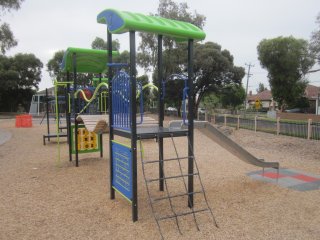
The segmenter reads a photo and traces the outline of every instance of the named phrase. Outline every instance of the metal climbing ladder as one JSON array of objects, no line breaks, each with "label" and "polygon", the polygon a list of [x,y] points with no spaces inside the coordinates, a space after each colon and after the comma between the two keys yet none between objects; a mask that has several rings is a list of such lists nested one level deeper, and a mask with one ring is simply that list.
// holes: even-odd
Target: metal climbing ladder
[{"label": "metal climbing ladder", "polygon": [[[182,234],[179,222],[179,217],[190,215],[192,215],[193,220],[198,231],[199,231],[199,225],[197,219],[197,214],[203,212],[208,212],[212,218],[214,224],[217,228],[218,226],[214,216],[213,212],[208,203],[205,191],[202,182],[200,175],[198,166],[193,151],[191,156],[186,156],[180,157],[178,151],[177,146],[172,135],[170,138],[174,148],[174,152],[175,156],[171,158],[164,158],[161,155],[160,157],[161,161],[166,162],[173,161],[177,161],[178,165],[178,173],[174,175],[167,176],[164,169],[163,173],[163,177],[159,178],[155,178],[148,176],[146,169],[151,166],[157,163],[159,164],[160,160],[145,160],[144,157],[142,142],[140,140],[140,153],[142,165],[143,174],[149,199],[149,203],[152,210],[153,215],[155,219],[162,239],[165,239],[161,230],[160,221],[174,219],[178,230],[180,234]],[[159,180],[163,180],[165,188],[165,196],[157,197],[153,196],[152,192],[152,188],[150,186],[151,183],[161,181]],[[182,192],[172,194],[169,187],[169,181],[174,179],[182,179],[184,188]],[[177,210],[175,205],[173,203],[173,199],[185,197],[187,196],[188,200],[188,206],[193,206],[186,211]],[[187,182],[186,178],[192,175],[193,177],[197,177],[199,184],[199,189],[188,194]],[[164,215],[156,211],[155,204],[163,201],[168,201],[170,208],[171,213]],[[185,173],[182,166],[183,161],[187,161],[190,157],[193,158],[195,168],[195,172],[192,174]],[[191,195],[202,195],[205,207],[199,208],[191,204],[189,196]]]}]

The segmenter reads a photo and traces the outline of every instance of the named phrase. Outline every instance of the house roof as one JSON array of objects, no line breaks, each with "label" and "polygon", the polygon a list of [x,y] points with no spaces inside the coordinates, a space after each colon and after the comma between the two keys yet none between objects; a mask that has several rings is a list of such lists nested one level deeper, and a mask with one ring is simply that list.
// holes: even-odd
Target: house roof
[{"label": "house roof", "polygon": [[254,101],[258,99],[258,100],[263,101],[271,101],[272,97],[271,91],[269,90],[265,90],[261,92],[254,95],[249,95],[248,97],[248,101]]},{"label": "house roof", "polygon": [[308,84],[305,90],[305,96],[309,99],[317,99],[319,94],[320,94],[320,87],[319,87],[312,85]]},{"label": "house roof", "polygon": [[[272,97],[272,94],[270,90],[265,90],[261,92],[254,95],[248,95],[248,101],[254,101],[258,99],[261,101],[271,101]],[[318,94],[320,94],[320,87],[308,84],[305,90],[305,97],[308,99],[316,99],[318,98]]]}]

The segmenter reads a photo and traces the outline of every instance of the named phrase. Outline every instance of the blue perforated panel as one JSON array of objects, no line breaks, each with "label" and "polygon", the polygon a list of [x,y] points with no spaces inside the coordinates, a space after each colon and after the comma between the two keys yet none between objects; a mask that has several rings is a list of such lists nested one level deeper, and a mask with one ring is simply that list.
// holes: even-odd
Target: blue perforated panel
[{"label": "blue perforated panel", "polygon": [[132,200],[132,165],[131,148],[128,147],[113,141],[112,143],[112,147],[113,153],[112,152],[113,160],[113,173],[112,186],[118,191],[125,196],[128,200]]}]

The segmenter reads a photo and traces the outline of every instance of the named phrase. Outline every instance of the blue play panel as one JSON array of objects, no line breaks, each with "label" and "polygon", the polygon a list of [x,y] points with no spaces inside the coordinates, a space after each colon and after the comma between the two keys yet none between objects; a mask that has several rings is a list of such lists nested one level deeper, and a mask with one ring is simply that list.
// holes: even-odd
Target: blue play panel
[{"label": "blue play panel", "polygon": [[276,169],[265,169],[265,171],[259,170],[261,171],[255,171],[246,174],[253,179],[266,182],[272,183],[278,185],[282,187],[288,188],[299,191],[303,191],[320,190],[320,175],[312,174],[292,169],[283,168],[279,169],[279,173]]}]

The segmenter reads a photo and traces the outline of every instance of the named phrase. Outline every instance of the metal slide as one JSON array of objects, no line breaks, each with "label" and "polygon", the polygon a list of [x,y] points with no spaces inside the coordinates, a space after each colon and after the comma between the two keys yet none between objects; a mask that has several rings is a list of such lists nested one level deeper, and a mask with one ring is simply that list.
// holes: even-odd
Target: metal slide
[{"label": "metal slide", "polygon": [[[220,131],[215,127],[208,122],[204,121],[194,121],[194,127],[201,131],[201,132],[215,142],[238,158],[247,163],[250,164],[260,167],[265,168],[274,168],[279,169],[279,163],[277,162],[266,162],[262,159],[259,159],[254,156],[235,142],[226,136]],[[171,128],[172,127],[177,127],[179,121],[175,121],[170,123]],[[181,120],[179,122],[182,124]]]}]

